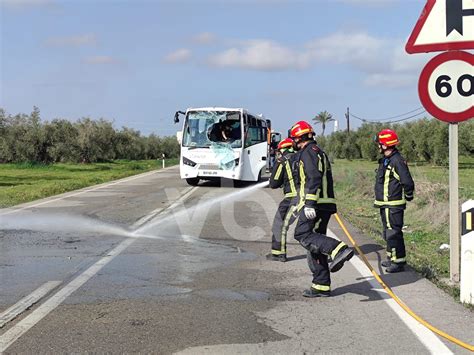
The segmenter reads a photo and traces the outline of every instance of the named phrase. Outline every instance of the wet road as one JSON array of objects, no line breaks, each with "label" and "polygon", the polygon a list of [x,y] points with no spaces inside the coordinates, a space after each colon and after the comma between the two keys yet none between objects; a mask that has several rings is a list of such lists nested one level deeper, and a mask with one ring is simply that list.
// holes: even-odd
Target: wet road
[{"label": "wet road", "polygon": [[[170,168],[67,194],[0,212],[0,305],[1,319],[22,299],[39,293],[38,288],[47,287],[37,302],[0,328],[0,352],[10,353],[107,352],[196,353],[352,353],[356,352],[375,353],[465,353],[461,348],[435,336],[405,315],[379,289],[357,258],[333,276],[333,297],[326,299],[304,299],[300,293],[310,285],[304,250],[292,241],[289,246],[290,262],[280,263],[264,260],[270,248],[270,226],[281,192],[258,187],[246,194],[247,189],[207,184],[192,189],[179,179],[177,168]],[[410,307],[436,326],[470,343],[474,342],[474,314],[455,302],[431,284],[413,272],[385,276],[386,281]],[[377,269],[383,250],[361,234],[353,232]],[[345,239],[336,225],[330,225],[337,237]],[[231,202],[212,204],[223,197]],[[138,236],[130,233],[138,228]]]}]

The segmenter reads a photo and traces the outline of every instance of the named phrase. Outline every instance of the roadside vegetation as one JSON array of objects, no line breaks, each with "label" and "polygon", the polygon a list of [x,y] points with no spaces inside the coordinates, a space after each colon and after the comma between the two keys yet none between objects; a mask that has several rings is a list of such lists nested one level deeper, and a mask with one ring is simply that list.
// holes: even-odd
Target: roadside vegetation
[{"label": "roadside vegetation", "polygon": [[22,114],[10,115],[0,108],[0,163],[84,163],[109,162],[119,159],[138,160],[161,159],[163,154],[168,158],[177,158],[179,154],[179,146],[176,137],[159,137],[153,133],[148,136],[141,135],[139,131],[125,127],[118,129],[114,128],[113,123],[104,119],[94,120],[86,117],[75,121],[59,118],[47,121],[41,119],[39,109],[35,107],[30,114]]},{"label": "roadside vegetation", "polygon": [[[394,128],[401,139],[400,150],[407,160],[416,185],[414,201],[407,203],[404,232],[408,263],[416,270],[456,297],[459,293],[459,289],[448,285],[449,271],[449,249],[440,249],[441,244],[449,244],[449,206],[448,125],[437,120],[422,119],[400,125],[363,124],[357,131],[345,132],[338,132],[326,137],[319,137],[318,141],[334,160],[333,169],[338,207],[341,216],[373,238],[381,245],[386,246],[380,234],[382,227],[378,209],[373,207],[375,173],[379,156],[377,147],[372,138],[382,128]],[[472,184],[474,173],[474,120],[459,123],[459,190],[460,204],[474,197],[474,188]],[[340,159],[346,157],[350,159]]]}]

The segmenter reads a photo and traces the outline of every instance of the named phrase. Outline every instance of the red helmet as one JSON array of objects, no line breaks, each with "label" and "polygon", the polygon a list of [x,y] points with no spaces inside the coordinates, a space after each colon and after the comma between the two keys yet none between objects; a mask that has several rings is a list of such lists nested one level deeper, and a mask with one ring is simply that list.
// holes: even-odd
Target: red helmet
[{"label": "red helmet", "polygon": [[400,143],[397,134],[392,130],[388,129],[384,129],[377,134],[377,139],[378,143],[382,144],[388,147],[395,146]]},{"label": "red helmet", "polygon": [[313,133],[314,135],[314,131],[311,125],[305,121],[300,121],[295,124],[291,127],[290,134],[291,138],[297,138],[309,133]]},{"label": "red helmet", "polygon": [[281,141],[280,141],[277,148],[280,150],[280,149],[291,148],[293,145],[293,140],[291,138],[287,138]]}]

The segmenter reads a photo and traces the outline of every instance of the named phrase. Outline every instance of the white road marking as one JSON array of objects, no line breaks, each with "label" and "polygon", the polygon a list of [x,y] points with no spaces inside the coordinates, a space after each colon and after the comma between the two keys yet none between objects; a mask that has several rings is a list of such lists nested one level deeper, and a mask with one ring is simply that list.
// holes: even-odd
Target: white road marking
[{"label": "white road marking", "polygon": [[15,209],[6,209],[8,210],[0,214],[0,216],[6,215],[32,208],[58,201],[71,197],[72,197],[100,189],[111,186],[131,181],[152,175],[175,167],[173,166],[167,168],[153,171],[114,181],[110,183],[101,184],[92,188],[85,190],[81,190],[77,192],[63,194],[61,197],[56,198],[40,202],[36,204],[30,205]]},{"label": "white road marking", "polygon": [[[433,354],[452,354],[451,350],[432,332],[404,311],[387,293],[382,287],[374,278],[372,274],[365,264],[356,256],[349,261],[373,288],[373,290],[379,293],[381,297],[387,304],[405,324],[426,348]],[[336,239],[340,240],[329,228],[327,235]]]},{"label": "white road marking", "polygon": [[[47,315],[57,307],[69,296],[95,275],[105,266],[128,247],[135,242],[138,238],[128,238],[123,241],[111,251],[70,282],[47,300],[30,314],[2,335],[0,337],[0,354],[13,344],[18,338],[24,334]],[[171,209],[179,205],[198,188],[189,186],[179,198],[166,209]],[[138,223],[146,219],[147,215],[136,222],[133,226],[138,227]],[[150,215],[156,215],[156,210],[150,213]]]},{"label": "white road marking", "polygon": [[53,289],[59,285],[62,281],[49,281],[44,284],[30,294],[19,301],[14,305],[9,308],[0,314],[0,328],[23,312],[34,304],[36,303]]}]

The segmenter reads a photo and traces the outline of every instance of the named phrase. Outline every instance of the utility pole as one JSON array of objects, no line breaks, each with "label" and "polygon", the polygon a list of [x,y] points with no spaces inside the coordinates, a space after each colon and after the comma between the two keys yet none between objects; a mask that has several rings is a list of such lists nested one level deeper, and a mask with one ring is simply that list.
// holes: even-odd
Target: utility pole
[{"label": "utility pole", "polygon": [[347,123],[347,131],[349,134],[350,128],[349,118],[350,116],[349,107],[347,107],[347,111],[345,115]]}]

